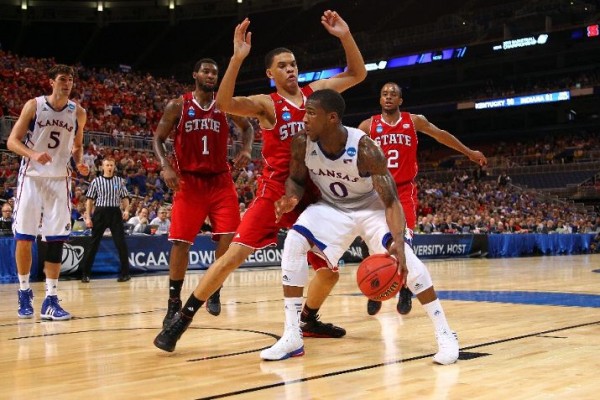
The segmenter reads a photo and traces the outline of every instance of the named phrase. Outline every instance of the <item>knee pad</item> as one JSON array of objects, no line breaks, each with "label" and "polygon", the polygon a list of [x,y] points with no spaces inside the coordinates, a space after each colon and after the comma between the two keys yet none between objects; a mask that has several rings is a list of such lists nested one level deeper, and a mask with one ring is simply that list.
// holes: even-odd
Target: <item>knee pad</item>
[{"label": "knee pad", "polygon": [[430,274],[426,266],[422,262],[414,253],[411,247],[405,243],[405,255],[408,272],[407,281],[407,286],[415,295],[420,293],[429,288],[433,285]]},{"label": "knee pad", "polygon": [[52,242],[47,242],[47,247],[46,252],[45,261],[52,263],[61,263],[62,259],[63,241],[54,241]]},{"label": "knee pad", "polygon": [[282,258],[282,281],[283,285],[289,286],[304,287],[308,281],[308,271],[307,254],[311,247],[307,239],[299,233],[294,230],[289,230],[284,243]]}]

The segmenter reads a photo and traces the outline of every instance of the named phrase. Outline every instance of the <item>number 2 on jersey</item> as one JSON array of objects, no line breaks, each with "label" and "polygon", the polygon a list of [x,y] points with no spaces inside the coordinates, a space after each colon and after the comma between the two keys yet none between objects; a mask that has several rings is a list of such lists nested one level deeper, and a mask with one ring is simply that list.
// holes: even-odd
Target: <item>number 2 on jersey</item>
[{"label": "number 2 on jersey", "polygon": [[392,149],[387,152],[387,154],[388,166],[387,164],[388,169],[393,168],[398,168],[399,166],[398,160],[399,158],[399,154],[398,150]]}]

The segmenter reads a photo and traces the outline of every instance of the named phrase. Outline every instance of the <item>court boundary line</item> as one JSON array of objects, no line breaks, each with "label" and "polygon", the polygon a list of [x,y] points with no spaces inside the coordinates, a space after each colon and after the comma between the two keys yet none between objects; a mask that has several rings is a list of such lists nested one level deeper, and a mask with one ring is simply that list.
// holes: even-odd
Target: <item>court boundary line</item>
[{"label": "court boundary line", "polygon": [[[226,398],[242,394],[257,392],[268,389],[320,379],[378,368],[389,365],[414,361],[419,360],[433,356],[434,353],[391,361],[336,371],[324,374],[306,377],[289,381],[285,381],[224,393],[206,397],[199,397],[194,400],[205,400]],[[462,351],[485,347],[497,344],[520,340],[526,338],[533,337],[545,334],[557,332],[600,324],[600,320],[592,322],[585,323],[547,330],[498,340],[469,346],[464,347],[460,349]]]}]

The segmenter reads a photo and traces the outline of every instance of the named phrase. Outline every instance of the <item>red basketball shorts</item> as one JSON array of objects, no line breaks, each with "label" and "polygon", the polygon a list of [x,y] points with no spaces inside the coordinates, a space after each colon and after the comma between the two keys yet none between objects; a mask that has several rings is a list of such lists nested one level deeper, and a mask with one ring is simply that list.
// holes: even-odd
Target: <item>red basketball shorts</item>
[{"label": "red basketball shorts", "polygon": [[417,187],[415,183],[411,181],[401,184],[397,184],[397,193],[405,215],[407,226],[409,229],[414,230],[417,221],[417,208],[418,204],[417,193]]},{"label": "red basketball shorts", "polygon": [[177,240],[192,243],[207,217],[209,218],[213,230],[213,234],[218,235],[231,233],[235,232],[240,222],[239,207],[237,193],[231,176],[229,172],[216,175],[206,176],[182,173],[180,184],[180,189],[174,195],[171,224],[169,235],[169,240]]},{"label": "red basketball shorts", "polygon": [[[275,222],[275,208],[274,203],[285,193],[285,189],[283,185],[275,182],[261,182],[254,201],[244,215],[232,242],[252,248],[257,249],[273,246],[277,244],[277,236],[280,229],[289,229],[295,222],[302,211],[310,204],[316,201],[317,197],[315,191],[309,190],[295,209],[283,216],[279,222]],[[309,262],[315,270],[327,266],[325,261],[309,252],[308,257]]]}]

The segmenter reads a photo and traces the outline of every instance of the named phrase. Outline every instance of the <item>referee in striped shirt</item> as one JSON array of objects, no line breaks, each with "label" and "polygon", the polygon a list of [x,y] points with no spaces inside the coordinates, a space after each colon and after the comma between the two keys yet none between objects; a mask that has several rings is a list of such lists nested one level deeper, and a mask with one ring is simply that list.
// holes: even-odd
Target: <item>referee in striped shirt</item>
[{"label": "referee in striped shirt", "polygon": [[[115,161],[111,158],[105,158],[102,163],[103,175],[96,178],[92,181],[86,193],[87,200],[86,205],[85,223],[88,228],[92,228],[92,236],[90,245],[85,252],[82,264],[82,282],[87,284],[90,280],[91,270],[101,240],[106,229],[110,229],[114,242],[119,254],[120,264],[119,282],[124,282],[130,280],[127,244],[125,240],[124,225],[123,220],[129,219],[129,194],[122,178],[114,176],[115,170]],[[92,217],[92,208],[95,203],[95,209]]]}]

